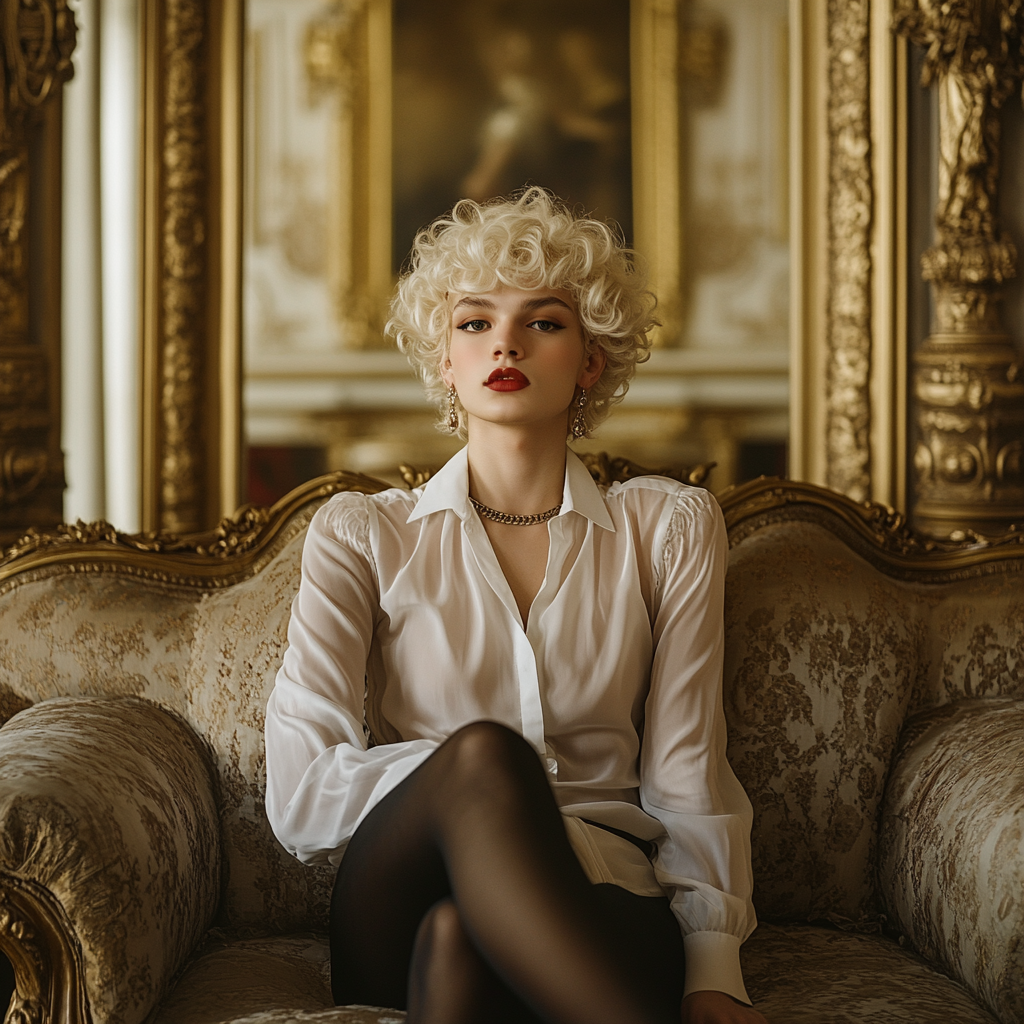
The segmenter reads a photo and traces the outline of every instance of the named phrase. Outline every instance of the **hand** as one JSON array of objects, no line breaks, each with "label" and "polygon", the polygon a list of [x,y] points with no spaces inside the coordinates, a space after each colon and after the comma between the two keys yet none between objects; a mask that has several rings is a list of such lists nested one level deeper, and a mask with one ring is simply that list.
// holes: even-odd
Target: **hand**
[{"label": "hand", "polygon": [[766,1018],[755,1009],[739,1002],[722,992],[710,990],[692,992],[682,1000],[681,1019],[684,1024],[767,1024]]}]

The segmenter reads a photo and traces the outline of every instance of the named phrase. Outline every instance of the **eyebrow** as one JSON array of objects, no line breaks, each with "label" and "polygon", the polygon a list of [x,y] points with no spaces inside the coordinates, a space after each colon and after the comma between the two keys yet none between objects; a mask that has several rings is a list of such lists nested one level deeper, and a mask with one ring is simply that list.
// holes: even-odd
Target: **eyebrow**
[{"label": "eyebrow", "polygon": [[[529,311],[552,305],[559,305],[572,313],[572,307],[556,296],[547,296],[528,300],[522,304],[521,309]],[[452,311],[462,306],[467,306],[488,309],[495,309],[495,304],[486,298],[470,295],[464,297],[457,302]]]}]

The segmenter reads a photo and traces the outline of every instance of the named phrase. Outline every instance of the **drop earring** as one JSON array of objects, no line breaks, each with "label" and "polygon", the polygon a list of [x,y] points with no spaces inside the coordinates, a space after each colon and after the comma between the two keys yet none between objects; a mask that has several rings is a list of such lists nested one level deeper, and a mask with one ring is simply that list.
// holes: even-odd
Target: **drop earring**
[{"label": "drop earring", "polygon": [[457,433],[459,426],[459,419],[456,407],[456,390],[452,384],[448,390],[448,409],[447,426],[450,433]]},{"label": "drop earring", "polygon": [[586,389],[582,389],[577,402],[576,410],[571,429],[571,433],[574,440],[580,439],[586,436],[587,432],[587,426],[584,414],[584,411],[588,401],[588,394]]}]

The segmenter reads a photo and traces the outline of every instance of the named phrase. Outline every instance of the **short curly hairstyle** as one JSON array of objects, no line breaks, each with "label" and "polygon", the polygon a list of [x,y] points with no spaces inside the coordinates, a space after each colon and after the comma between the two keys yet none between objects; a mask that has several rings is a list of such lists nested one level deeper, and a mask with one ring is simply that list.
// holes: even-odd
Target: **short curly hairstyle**
[{"label": "short curly hairstyle", "polygon": [[[456,293],[484,293],[504,285],[524,289],[551,288],[567,290],[575,301],[588,352],[598,347],[606,354],[607,364],[598,382],[590,389],[584,415],[588,434],[608,415],[612,406],[623,398],[638,363],[649,358],[649,331],[659,323],[654,314],[656,302],[637,254],[626,247],[618,229],[578,213],[542,188],[532,187],[508,197],[480,203],[466,199],[418,233],[397,288],[386,329],[420,375],[430,397],[439,403],[441,429],[447,422],[447,390],[439,372],[450,341],[452,301]],[[457,403],[461,436],[466,437],[465,414]]]}]

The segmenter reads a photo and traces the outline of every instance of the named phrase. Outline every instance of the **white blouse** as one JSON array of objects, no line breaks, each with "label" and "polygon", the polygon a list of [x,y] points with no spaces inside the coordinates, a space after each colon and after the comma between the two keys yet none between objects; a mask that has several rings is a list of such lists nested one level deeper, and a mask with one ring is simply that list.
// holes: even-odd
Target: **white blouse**
[{"label": "white blouse", "polygon": [[686,992],[713,988],[748,1002],[739,965],[739,946],[755,927],[749,841],[752,807],[726,760],[726,729],[722,707],[723,597],[727,543],[723,516],[709,492],[660,477],[642,477],[600,490],[577,457],[569,451],[561,512],[548,523],[550,541],[545,577],[530,611],[526,630],[480,519],[468,502],[468,462],[465,448],[420,490],[337,494],[314,515],[303,549],[301,585],[292,608],[286,655],[266,712],[267,813],[284,848],[306,863],[339,863],[348,842],[365,815],[458,728],[476,720],[495,720],[522,733],[545,763],[562,814],[605,824],[657,843],[654,872],[682,928],[686,955]]}]

